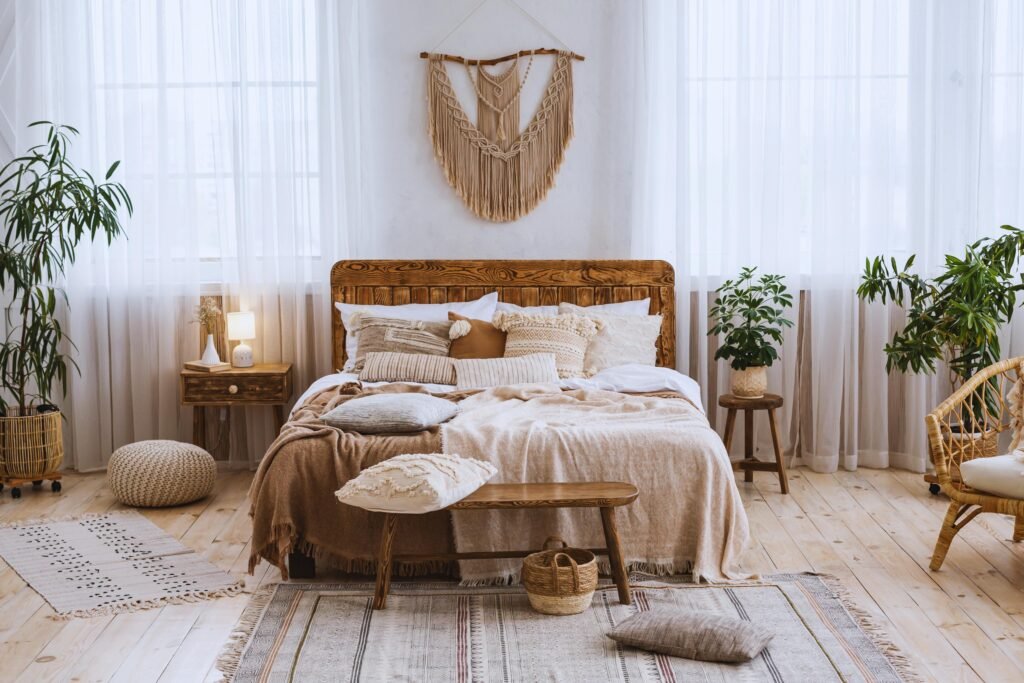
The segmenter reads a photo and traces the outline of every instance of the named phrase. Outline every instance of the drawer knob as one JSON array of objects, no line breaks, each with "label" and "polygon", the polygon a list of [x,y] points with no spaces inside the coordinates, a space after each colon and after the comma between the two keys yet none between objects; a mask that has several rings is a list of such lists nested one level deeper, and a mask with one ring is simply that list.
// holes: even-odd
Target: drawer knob
[{"label": "drawer knob", "polygon": [[237,394],[238,390],[238,386],[233,384],[228,387],[228,392],[231,394]]}]

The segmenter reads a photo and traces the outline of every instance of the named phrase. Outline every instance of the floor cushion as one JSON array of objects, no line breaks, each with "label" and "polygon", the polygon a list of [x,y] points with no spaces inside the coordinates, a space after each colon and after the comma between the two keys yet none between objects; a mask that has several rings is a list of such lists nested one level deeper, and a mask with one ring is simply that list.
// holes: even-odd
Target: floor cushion
[{"label": "floor cushion", "polygon": [[625,620],[607,635],[619,643],[658,653],[702,661],[735,663],[748,661],[759,654],[773,638],[773,632],[764,626],[737,618],[696,611],[678,611],[666,609],[659,609],[639,613]]},{"label": "floor cushion", "polygon": [[1024,499],[1024,457],[1019,451],[1014,454],[977,458],[964,462],[960,465],[961,477],[965,483],[975,489],[1005,498]]},{"label": "floor cushion", "polygon": [[213,491],[216,475],[216,465],[213,457],[204,449],[191,444],[168,440],[149,440],[129,444],[117,449],[110,458],[107,472],[108,482],[115,498],[126,505],[141,507],[162,507],[186,504],[204,498]]}]

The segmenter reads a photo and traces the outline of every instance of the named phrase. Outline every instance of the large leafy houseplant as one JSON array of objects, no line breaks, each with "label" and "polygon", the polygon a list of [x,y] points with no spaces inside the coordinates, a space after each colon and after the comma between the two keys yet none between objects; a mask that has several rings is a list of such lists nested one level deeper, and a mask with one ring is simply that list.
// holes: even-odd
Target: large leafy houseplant
[{"label": "large leafy houseplant", "polygon": [[785,309],[791,307],[793,300],[780,275],[764,274],[756,278],[756,267],[744,267],[737,278],[725,281],[716,291],[717,297],[709,313],[713,325],[707,334],[722,335],[722,342],[715,354],[714,358],[728,360],[733,370],[732,391],[735,395],[752,398],[762,395],[766,386],[766,370],[779,356],[775,346],[783,342],[783,328],[792,326],[792,322],[785,317]]},{"label": "large leafy houseplant", "polygon": [[74,262],[79,242],[102,235],[110,243],[122,233],[120,210],[132,211],[132,201],[122,184],[110,181],[120,162],[113,163],[100,183],[87,171],[70,162],[69,153],[71,138],[79,133],[75,128],[42,121],[30,125],[47,129],[46,142],[36,145],[0,169],[0,219],[6,236],[0,250],[0,285],[7,303],[7,336],[0,345],[0,410],[9,419],[52,410],[55,387],[66,394],[69,369],[78,367],[65,349],[71,345],[57,316],[58,300],[67,301],[61,285],[66,266]]},{"label": "large leafy houseplant", "polygon": [[[998,331],[1011,320],[1016,307],[1017,293],[1024,288],[1024,278],[1017,268],[1024,251],[1024,231],[1004,224],[1001,236],[982,238],[968,245],[962,256],[947,255],[941,273],[929,279],[911,271],[915,258],[911,256],[901,265],[893,258],[878,257],[866,260],[865,269],[856,294],[870,303],[879,298],[883,304],[889,301],[907,309],[907,324],[884,346],[887,372],[934,373],[941,361],[948,367],[952,384],[958,387],[978,371],[999,360],[1001,353]],[[976,392],[970,415],[983,415],[985,407],[997,411],[998,398],[993,391]],[[963,425],[973,431],[974,425]]]}]

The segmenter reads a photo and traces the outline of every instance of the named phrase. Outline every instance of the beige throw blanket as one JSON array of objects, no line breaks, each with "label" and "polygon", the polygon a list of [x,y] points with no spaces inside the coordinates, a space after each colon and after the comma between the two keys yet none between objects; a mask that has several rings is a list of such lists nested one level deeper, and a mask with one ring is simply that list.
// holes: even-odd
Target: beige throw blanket
[{"label": "beige throw blanket", "polygon": [[[683,399],[633,395],[593,390],[562,391],[550,384],[494,388],[465,399],[458,417],[442,427],[443,451],[494,463],[500,471],[491,482],[627,481],[637,486],[641,494],[633,504],[616,509],[616,519],[628,568],[659,574],[693,571],[695,581],[737,578],[735,565],[749,537],[747,519],[724,445],[701,411]],[[597,509],[546,510],[457,511],[452,514],[456,549],[461,552],[540,547],[547,536],[557,534],[576,547],[601,547],[605,545]],[[459,562],[463,584],[509,582],[518,579],[521,560],[475,560]]]}]

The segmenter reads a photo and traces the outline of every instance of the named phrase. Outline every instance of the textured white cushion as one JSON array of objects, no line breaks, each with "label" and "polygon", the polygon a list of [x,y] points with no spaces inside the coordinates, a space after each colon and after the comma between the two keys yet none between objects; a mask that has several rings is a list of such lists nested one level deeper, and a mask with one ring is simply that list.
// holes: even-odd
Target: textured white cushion
[{"label": "textured white cushion", "polygon": [[[599,304],[586,307],[581,307],[588,311],[614,313],[625,315],[645,315],[649,312],[650,304],[650,297],[642,300],[605,304]],[[559,306],[550,305],[546,306],[534,306],[526,307],[504,302],[497,302],[495,312],[519,312],[531,315],[537,315],[553,317],[559,314]],[[569,305],[564,303],[560,305]]]},{"label": "textured white cushion", "polygon": [[451,454],[401,454],[366,469],[336,492],[338,499],[347,504],[374,511],[407,514],[424,513],[442,509],[460,500],[479,488],[498,471],[492,464]]},{"label": "textured white cushion", "polygon": [[421,431],[437,425],[455,416],[458,411],[458,404],[426,394],[406,393],[384,393],[349,400],[321,416],[322,421],[333,427],[366,434],[389,433],[401,433]]},{"label": "textured white cushion", "polygon": [[660,334],[662,325],[662,315],[624,315],[595,311],[591,308],[586,308],[564,303],[558,308],[561,314],[574,314],[601,321],[605,324],[590,341],[587,347],[584,362],[585,374],[592,374],[608,368],[627,364],[656,365],[657,355],[657,340]]},{"label": "textured white cushion", "polygon": [[1024,499],[1024,452],[1016,450],[1013,454],[988,457],[980,457],[964,462],[960,466],[961,477],[966,484],[981,491],[1008,498]]},{"label": "textured white cushion", "polygon": [[509,358],[541,353],[554,353],[559,378],[581,376],[584,371],[585,351],[590,340],[604,323],[584,317],[570,314],[551,317],[512,312],[498,312],[494,318],[494,326],[507,333],[504,355]]},{"label": "textured white cushion", "polygon": [[554,354],[543,353],[511,358],[479,359],[453,359],[458,390],[474,389],[528,383],[559,383],[559,378]]},{"label": "textured white cushion", "polygon": [[[490,320],[494,314],[497,301],[497,293],[493,292],[478,299],[468,302],[453,302],[438,304],[409,304],[393,306],[360,304],[334,303],[342,317],[342,322],[347,332],[350,328],[351,317],[358,312],[366,312],[373,316],[433,322],[447,321],[449,310],[469,318],[484,320]],[[349,371],[354,367],[357,345],[356,334],[346,333],[346,357],[345,368],[338,371]]]}]

